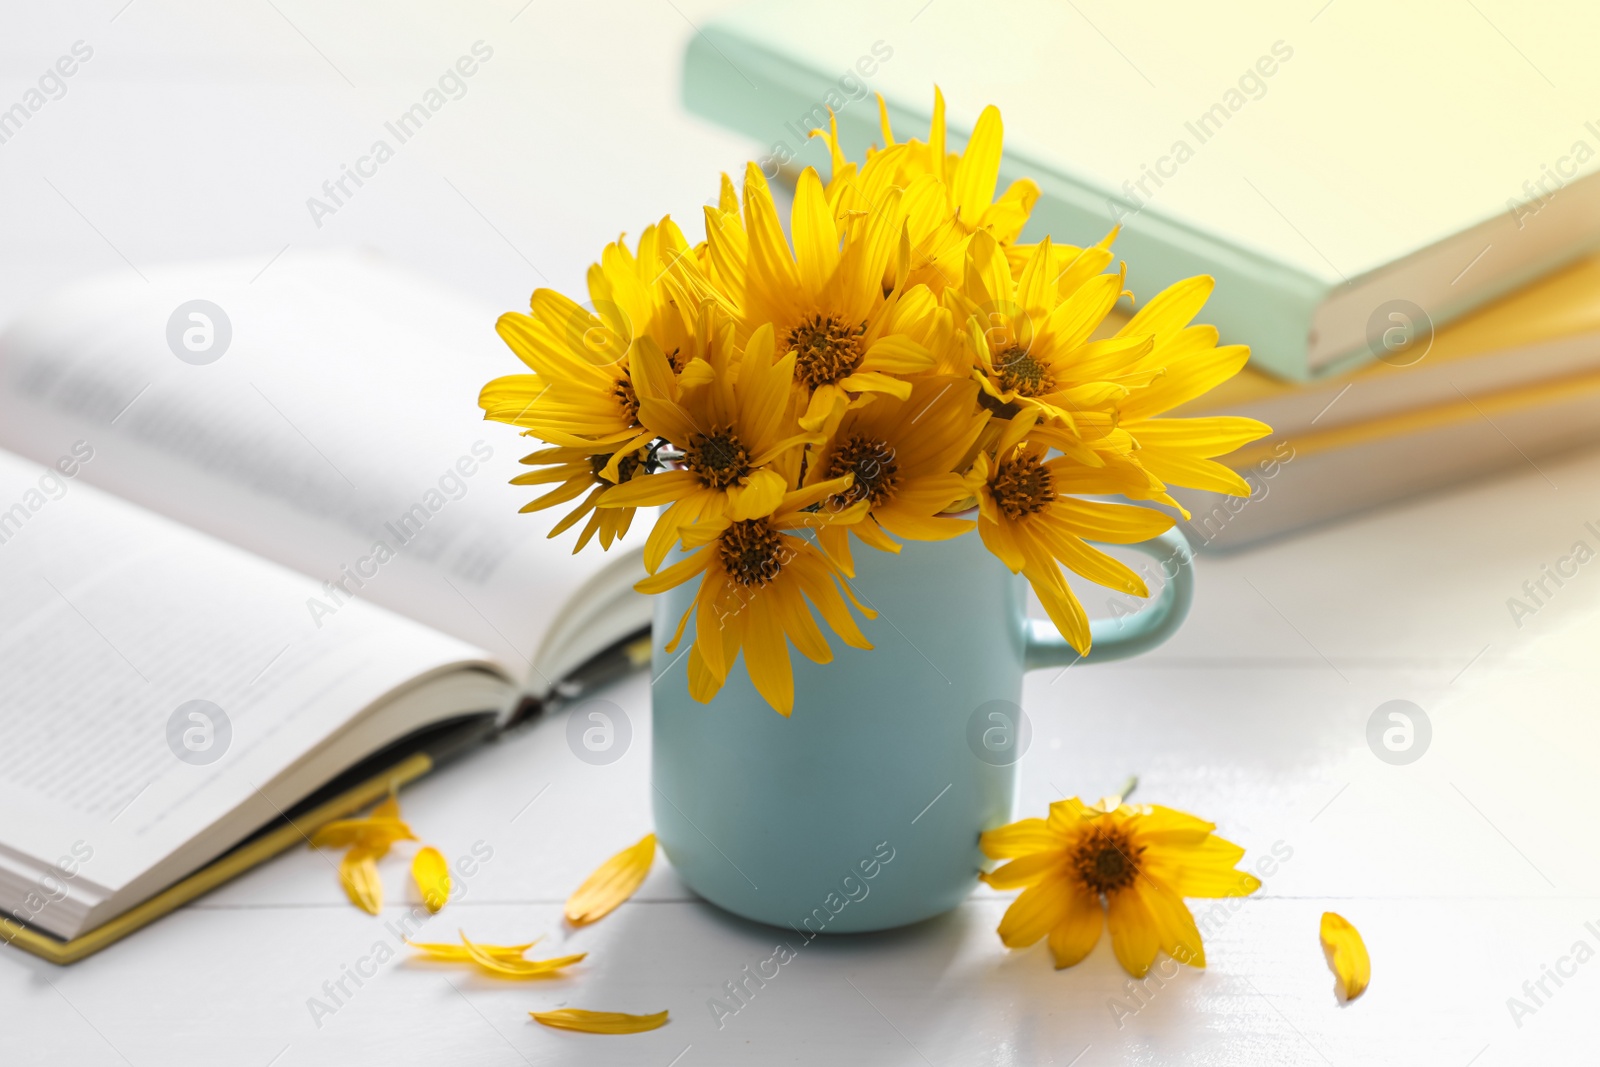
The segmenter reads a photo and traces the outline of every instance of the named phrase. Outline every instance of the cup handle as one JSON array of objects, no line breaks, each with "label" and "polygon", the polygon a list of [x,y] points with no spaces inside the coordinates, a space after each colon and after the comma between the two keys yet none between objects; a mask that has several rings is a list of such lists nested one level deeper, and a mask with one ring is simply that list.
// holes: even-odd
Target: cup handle
[{"label": "cup handle", "polygon": [[1130,657],[1153,649],[1173,635],[1185,620],[1194,596],[1194,559],[1191,547],[1176,527],[1157,537],[1128,546],[1160,562],[1165,583],[1155,598],[1131,615],[1091,621],[1091,650],[1087,656],[1081,655],[1058,632],[1048,619],[1027,619],[1025,658],[1025,670],[1072,665],[1084,659],[1096,663]]}]

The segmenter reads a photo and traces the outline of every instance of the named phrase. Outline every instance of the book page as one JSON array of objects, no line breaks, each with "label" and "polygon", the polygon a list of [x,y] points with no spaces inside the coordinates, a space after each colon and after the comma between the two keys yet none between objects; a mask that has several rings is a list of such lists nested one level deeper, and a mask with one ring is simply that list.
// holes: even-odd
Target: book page
[{"label": "book page", "polygon": [[[149,284],[121,275],[78,285],[20,319],[0,338],[0,445],[47,465],[86,441],[94,456],[82,464],[81,479],[308,575],[318,583],[299,605],[303,618],[320,628],[357,600],[369,600],[519,663],[533,692],[552,685],[533,663],[556,614],[592,576],[608,566],[635,567],[626,549],[570,555],[576,530],[552,542],[545,535],[561,513],[517,514],[541,489],[508,486],[521,456],[540,446],[503,425],[484,422],[475,400],[482,383],[522,367],[493,332],[497,311],[453,297],[358,253],[290,253],[263,271],[258,264],[224,263],[149,272]],[[633,627],[649,620],[641,597]],[[629,537],[635,558],[645,530]]]},{"label": "book page", "polygon": [[253,827],[298,798],[272,795],[274,780],[356,720],[365,709],[432,672],[475,665],[498,670],[511,692],[509,664],[492,665],[479,650],[384,610],[356,600],[318,628],[305,617],[302,601],[317,587],[311,580],[83,484],[81,461],[45,469],[0,451],[0,669],[0,880],[13,890],[31,871],[86,848],[92,852],[72,890],[88,904],[126,884],[231,812],[254,805]]}]

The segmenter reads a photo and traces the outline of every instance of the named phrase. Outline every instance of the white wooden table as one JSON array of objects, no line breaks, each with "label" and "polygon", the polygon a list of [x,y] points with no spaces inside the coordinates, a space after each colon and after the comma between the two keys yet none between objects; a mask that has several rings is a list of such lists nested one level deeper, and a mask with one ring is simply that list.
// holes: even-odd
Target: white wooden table
[{"label": "white wooden table", "polygon": [[[1031,675],[1024,700],[1037,732],[1022,767],[1025,812],[1069,792],[1097,797],[1137,771],[1141,798],[1200,813],[1257,856],[1292,852],[1255,896],[1205,922],[1209,970],[1186,971],[1134,1001],[1105,941],[1081,966],[1056,973],[1043,947],[1008,953],[993,934],[1006,898],[983,889],[950,915],[899,932],[815,941],[719,1028],[707,1001],[786,936],[700,904],[661,862],[633,901],[596,926],[569,933],[559,919],[563,898],[601,859],[650,828],[648,678],[633,677],[603,693],[631,716],[635,741],[620,762],[595,768],[571,756],[559,720],[544,721],[410,789],[404,807],[420,834],[454,857],[483,842],[494,854],[422,937],[527,941],[591,953],[571,979],[510,984],[394,957],[358,986],[344,975],[397,940],[387,926],[405,908],[404,864],[384,868],[392,906],[375,919],[346,904],[326,857],[299,849],[91,959],[62,970],[15,951],[0,952],[0,1025],[7,1064],[648,1064],[685,1067],[716,1064],[1507,1064],[1592,1062],[1600,968],[1600,852],[1592,819],[1600,573],[1585,569],[1519,629],[1505,603],[1600,518],[1600,456],[1565,459],[1227,558],[1202,559],[1198,605],[1184,633],[1158,653],[1127,663]],[[599,244],[668,210],[692,219],[716,172],[745,158],[746,144],[683,115],[675,104],[678,55],[704,7],[679,1],[555,12],[541,0],[437,11],[371,4],[325,11],[306,3],[195,5],[109,1],[0,12],[0,103],[8,103],[77,39],[93,42],[96,56],[0,155],[0,316],[73,274],[184,256],[259,252],[263,266],[286,245],[363,242],[514,308],[540,283],[573,290]],[[319,230],[303,204],[396,111],[479,38],[496,54],[465,97]],[[1363,930],[1375,964],[1372,988],[1341,1007],[1317,940],[1318,917],[1332,908]],[[1381,762],[1366,744],[1367,719],[1389,699],[1413,700],[1433,723],[1427,754],[1406,767]],[[566,1005],[673,1013],[665,1029],[629,1038],[560,1033],[532,1024],[526,1012]],[[1506,1002],[1544,978],[1537,1011],[1514,1020]],[[349,995],[318,1019],[309,1003],[343,978]]]}]

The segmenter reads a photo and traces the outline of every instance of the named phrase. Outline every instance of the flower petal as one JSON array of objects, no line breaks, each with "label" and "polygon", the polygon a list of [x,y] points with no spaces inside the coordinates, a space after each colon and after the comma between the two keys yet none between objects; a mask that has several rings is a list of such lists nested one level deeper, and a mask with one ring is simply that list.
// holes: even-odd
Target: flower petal
[{"label": "flower petal", "polygon": [[451,886],[449,866],[439,850],[430,846],[420,849],[412,861],[412,875],[424,902],[430,913],[437,913],[444,905],[448,898]]},{"label": "flower petal", "polygon": [[340,864],[339,871],[340,880],[351,902],[369,914],[378,915],[382,907],[383,891],[377,868],[377,854],[372,850],[362,846],[357,846],[346,853]]},{"label": "flower petal", "polygon": [[599,1012],[580,1009],[560,1009],[547,1012],[529,1012],[532,1018],[543,1025],[553,1028],[600,1034],[626,1034],[643,1032],[659,1028],[668,1022],[668,1011],[644,1015],[609,1012]]},{"label": "flower petal", "polygon": [[1062,877],[1037,883],[1023,891],[1010,905],[1002,918],[997,931],[1003,943],[1012,948],[1021,948],[1035,943],[1064,919],[1073,905],[1073,896],[1081,892],[1075,884]]},{"label": "flower petal", "polygon": [[1070,907],[1060,921],[1049,931],[1048,944],[1054,958],[1056,968],[1061,969],[1075,965],[1087,956],[1098,942],[1104,925],[1104,911],[1099,898],[1086,893],[1074,894]]},{"label": "flower petal", "polygon": [[1334,912],[1325,912],[1321,918],[1320,939],[1330,965],[1339,981],[1341,994],[1346,1002],[1361,995],[1370,983],[1371,971],[1370,958],[1360,932],[1343,917]]},{"label": "flower petal", "polygon": [[312,835],[311,846],[315,848],[347,848],[364,844],[376,849],[381,847],[386,850],[389,844],[399,840],[415,840],[415,836],[407,824],[396,818],[373,818],[337,820],[324,825]]},{"label": "flower petal", "polygon": [[521,979],[554,975],[561,969],[583,960],[587,954],[582,953],[542,960],[506,959],[496,955],[473,943],[462,933],[458,931],[465,952],[468,958],[483,970],[498,977]]},{"label": "flower petal", "polygon": [[565,915],[568,921],[579,926],[591,923],[605,916],[630,897],[644,880],[651,868],[656,848],[656,836],[652,833],[646,835],[638,842],[607,860],[570,896],[566,904]]},{"label": "flower petal", "polygon": [[1108,896],[1108,921],[1117,958],[1127,972],[1136,978],[1144,978],[1160,949],[1160,932],[1156,922],[1138,893],[1126,888]]},{"label": "flower petal", "polygon": [[[474,958],[469,952],[467,946],[459,943],[423,943],[406,941],[407,945],[424,953],[429,959],[448,962],[471,962]],[[539,942],[537,941],[515,945],[494,945],[475,943],[473,947],[480,953],[486,954],[499,961],[516,961],[524,959],[525,952]]]}]

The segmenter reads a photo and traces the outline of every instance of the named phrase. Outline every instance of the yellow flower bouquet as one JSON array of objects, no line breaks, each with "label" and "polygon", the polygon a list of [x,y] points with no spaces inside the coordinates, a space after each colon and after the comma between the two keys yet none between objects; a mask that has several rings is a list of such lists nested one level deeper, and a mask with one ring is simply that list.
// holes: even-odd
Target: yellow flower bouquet
[{"label": "yellow flower bouquet", "polygon": [[784,716],[795,704],[790,644],[815,663],[833,654],[815,614],[848,646],[871,648],[852,611],[874,616],[852,588],[856,551],[898,553],[905,542],[950,540],[976,528],[986,549],[1030,583],[1060,633],[1081,653],[1090,647],[1090,624],[1062,569],[1124,593],[1150,595],[1138,573],[1088,543],[1141,543],[1173,525],[1167,511],[1097,499],[1110,496],[1178,508],[1172,485],[1249,495],[1247,483],[1215,458],[1270,431],[1254,419],[1162,417],[1240,371],[1249,351],[1219,344],[1215,328],[1191,324],[1213,287],[1210,278],[1189,278],[1154,296],[1115,331],[1106,320],[1127,290],[1110,248],[1116,231],[1094,244],[1017,243],[1040,189],[1021,179],[996,196],[1003,138],[1000,112],[986,108],[961,153],[947,150],[943,99],[937,96],[929,141],[897,141],[880,101],[882,143],[859,164],[844,157],[835,129],[814,131],[831,149],[829,181],[810,168],[798,175],[787,238],[765,176],[751,163],[741,190],[724,174],[718,205],[705,208],[705,239],[693,244],[669,217],[605,248],[588,273],[589,306],[545,288],[534,292],[529,312],[503,315],[497,330],[528,370],[487,384],[479,400],[487,415],[544,442],[514,484],[552,486],[524,511],[574,504],[550,536],[580,525],[575,552],[597,539],[604,549],[626,535],[638,507],[662,508],[644,543],[647,594],[698,581],[698,592],[666,647],[675,650],[695,616],[686,677],[695,700],[711,701],[741,655],[756,690]]}]

